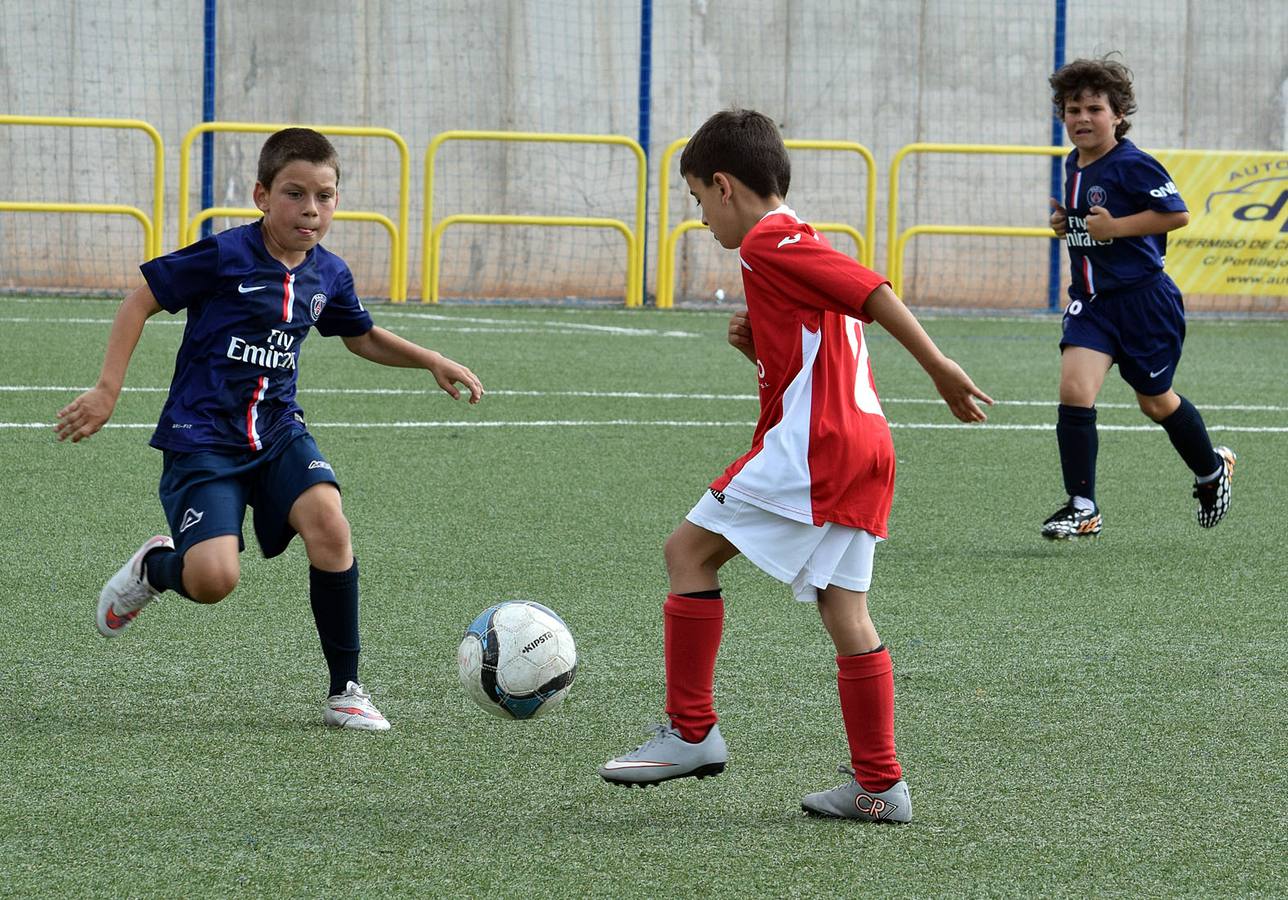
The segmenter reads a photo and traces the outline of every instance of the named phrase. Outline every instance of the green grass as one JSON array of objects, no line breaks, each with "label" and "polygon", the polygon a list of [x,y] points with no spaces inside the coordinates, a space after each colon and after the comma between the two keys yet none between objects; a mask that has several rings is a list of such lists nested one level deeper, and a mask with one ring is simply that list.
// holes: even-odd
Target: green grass
[{"label": "green grass", "polygon": [[[445,399],[421,373],[375,367],[347,354],[339,341],[312,337],[303,358],[301,403],[341,480],[363,574],[363,678],[396,728],[387,735],[333,733],[319,725],[325,673],[310,616],[302,546],[271,562],[244,553],[242,586],[213,609],[165,598],[119,641],[107,644],[93,630],[92,605],[103,580],[164,520],[155,494],[161,455],[147,447],[148,428],[111,427],[81,446],[57,445],[50,430],[8,426],[46,421],[98,372],[111,302],[0,298],[0,387],[41,388],[0,391],[5,639],[0,645],[0,678],[9,721],[0,732],[1,895],[259,896],[1135,896],[1283,895],[1288,741],[1288,597],[1282,517],[1288,506],[1288,322],[1192,322],[1178,385],[1240,458],[1233,514],[1211,533],[1194,524],[1188,474],[1159,428],[1103,431],[1098,491],[1107,526],[1097,543],[1053,547],[1036,530],[1062,498],[1053,429],[1058,323],[1054,318],[932,318],[927,329],[999,402],[985,428],[937,429],[908,426],[950,423],[916,364],[877,328],[869,332],[877,384],[895,428],[899,472],[890,540],[878,550],[871,607],[896,665],[897,743],[914,795],[915,823],[893,828],[803,818],[800,795],[838,782],[833,767],[846,758],[829,643],[812,609],[741,560],[726,569],[727,627],[715,684],[732,764],[721,778],[631,792],[602,784],[594,766],[637,742],[661,709],[662,542],[717,472],[746,447],[756,412],[750,367],[723,343],[725,315],[713,312],[377,306],[376,321],[469,364],[493,393],[474,409]],[[455,681],[454,648],[465,625],[482,607],[513,596],[540,599],[567,618],[582,650],[581,676],[561,710],[535,723],[502,723],[471,707]],[[158,320],[147,329],[126,384],[159,389],[167,383],[181,329]],[[1112,374],[1101,400],[1102,425],[1145,426],[1127,388]],[[124,394],[113,422],[150,426],[165,395],[141,390]],[[568,396],[603,391],[735,395],[734,399]],[[514,425],[608,420],[729,424]],[[336,388],[396,388],[410,393],[325,393]]]}]

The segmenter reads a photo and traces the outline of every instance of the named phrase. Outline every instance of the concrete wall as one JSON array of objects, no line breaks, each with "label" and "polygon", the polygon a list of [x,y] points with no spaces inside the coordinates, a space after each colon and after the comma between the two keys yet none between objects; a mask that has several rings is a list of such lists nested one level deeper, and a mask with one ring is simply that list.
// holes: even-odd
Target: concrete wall
[{"label": "concrete wall", "polygon": [[[694,212],[675,170],[662,183],[655,168],[663,148],[724,106],[750,105],[775,117],[788,137],[846,139],[867,145],[878,159],[878,268],[884,268],[888,166],[898,148],[913,141],[1044,144],[1050,141],[1049,98],[1053,4],[1018,0],[655,0],[654,7],[649,269],[657,260],[655,208],[663,183],[670,192],[673,223]],[[423,153],[432,136],[450,128],[638,134],[639,4],[598,0],[410,0],[401,3],[318,0],[307,8],[277,0],[221,0],[218,21],[218,118],[228,120],[372,125],[393,129],[406,138],[412,153],[411,290],[419,290]],[[1140,108],[1131,136],[1146,147],[1284,149],[1288,3],[1218,0],[1070,3],[1068,57],[1120,50],[1135,73]],[[166,249],[175,245],[178,149],[185,131],[201,119],[202,3],[129,0],[16,0],[0,5],[0,113],[137,117],[156,125],[166,140]],[[613,217],[633,223],[634,158],[620,150],[564,146],[448,144],[438,162],[435,218],[455,212],[496,212]],[[623,241],[614,233],[460,227],[445,238],[443,288],[446,295],[544,297],[621,295],[625,272]],[[149,144],[135,133],[0,127],[0,170],[10,174],[0,199],[116,202],[149,207]],[[134,282],[141,249],[140,229],[129,219],[0,213],[0,288],[89,288],[120,292]],[[1039,225],[1044,223],[1050,166],[1044,158],[910,160],[902,181],[901,221]],[[914,300],[986,306],[1041,306],[1045,297],[1047,248],[1043,241],[924,238],[910,244],[905,292]],[[862,223],[863,169],[844,155],[798,153],[790,201],[806,218]],[[342,206],[396,215],[398,157],[388,143],[339,137]],[[739,288],[736,267],[700,232],[680,239],[679,296],[699,298]],[[339,222],[326,243],[350,260],[364,294],[387,295],[388,241],[376,226]],[[216,138],[215,203],[248,206],[261,135]]]}]

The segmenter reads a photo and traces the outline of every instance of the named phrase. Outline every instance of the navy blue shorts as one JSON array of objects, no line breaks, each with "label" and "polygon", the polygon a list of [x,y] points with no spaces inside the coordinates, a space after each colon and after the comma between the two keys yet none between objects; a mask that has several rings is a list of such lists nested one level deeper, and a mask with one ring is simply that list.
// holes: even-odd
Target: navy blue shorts
[{"label": "navy blue shorts", "polygon": [[1061,349],[1070,346],[1089,348],[1109,355],[1118,366],[1123,379],[1138,393],[1147,396],[1161,395],[1170,389],[1181,355],[1185,332],[1183,300],[1179,290],[1169,276],[1164,273],[1148,284],[1122,291],[1098,294],[1090,301],[1072,300],[1064,313]]},{"label": "navy blue shorts", "polygon": [[239,453],[165,451],[159,492],[177,551],[181,554],[196,543],[219,536],[237,534],[240,550],[246,549],[242,529],[246,506],[253,507],[255,536],[266,559],[282,554],[296,533],[287,520],[293,503],[304,491],[318,483],[338,484],[330,464],[324,459],[311,435],[303,432],[273,444],[266,451]]}]

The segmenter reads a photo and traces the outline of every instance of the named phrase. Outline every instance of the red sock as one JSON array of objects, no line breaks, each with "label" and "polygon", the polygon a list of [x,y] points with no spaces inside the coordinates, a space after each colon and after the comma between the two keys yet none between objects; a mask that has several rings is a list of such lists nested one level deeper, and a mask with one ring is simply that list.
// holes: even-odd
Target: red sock
[{"label": "red sock", "polygon": [[694,742],[702,741],[717,720],[713,704],[713,682],[716,657],[722,634],[724,607],[722,598],[698,599],[669,594],[664,604],[664,646],[666,681],[666,712],[684,740]]},{"label": "red sock", "polygon": [[888,650],[882,648],[874,652],[853,656],[838,656],[838,688],[852,764],[859,782],[866,790],[878,793],[888,789],[902,777],[901,768],[896,758],[894,738],[894,705],[892,665]]}]

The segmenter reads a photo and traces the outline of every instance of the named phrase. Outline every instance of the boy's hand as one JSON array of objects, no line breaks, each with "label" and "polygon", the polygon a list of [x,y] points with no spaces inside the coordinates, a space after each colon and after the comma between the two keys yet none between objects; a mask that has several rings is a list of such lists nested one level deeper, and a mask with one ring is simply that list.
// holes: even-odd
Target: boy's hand
[{"label": "boy's hand", "polygon": [[460,384],[469,391],[469,404],[477,404],[485,392],[480,381],[470,369],[440,354],[437,360],[428,367],[440,387],[454,399],[460,399],[461,393],[455,385]]},{"label": "boy's hand", "polygon": [[1067,211],[1056,198],[1050,198],[1050,204],[1052,211],[1050,215],[1049,222],[1051,227],[1058,237],[1065,238],[1067,231]]},{"label": "boy's hand", "polygon": [[948,405],[955,417],[964,422],[982,422],[988,418],[976,402],[977,399],[991,406],[994,401],[977,387],[961,367],[952,360],[945,357],[943,363],[935,372],[931,373],[936,388]]},{"label": "boy's hand", "polygon": [[730,345],[742,352],[753,364],[756,360],[756,355],[752,330],[747,309],[743,307],[732,315],[729,322],[727,338]]},{"label": "boy's hand", "polygon": [[107,389],[96,387],[85,392],[57,412],[55,431],[58,441],[64,441],[69,438],[75,443],[87,438],[98,432],[108,420],[114,411],[116,397]]},{"label": "boy's hand", "polygon": [[1116,219],[1102,206],[1092,206],[1086,218],[1086,226],[1088,234],[1095,240],[1109,240],[1116,236],[1114,232]]}]

